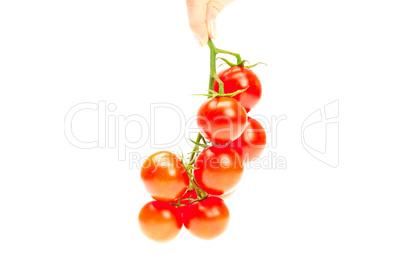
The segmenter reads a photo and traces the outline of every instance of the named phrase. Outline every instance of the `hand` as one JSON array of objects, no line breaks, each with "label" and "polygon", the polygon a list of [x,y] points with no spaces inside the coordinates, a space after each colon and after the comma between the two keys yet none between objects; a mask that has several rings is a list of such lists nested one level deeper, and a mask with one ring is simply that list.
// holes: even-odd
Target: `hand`
[{"label": "hand", "polygon": [[223,10],[225,6],[234,1],[235,0],[186,0],[189,21],[190,27],[196,39],[202,47],[208,43],[208,38],[215,39],[216,37],[216,18],[219,13]]}]

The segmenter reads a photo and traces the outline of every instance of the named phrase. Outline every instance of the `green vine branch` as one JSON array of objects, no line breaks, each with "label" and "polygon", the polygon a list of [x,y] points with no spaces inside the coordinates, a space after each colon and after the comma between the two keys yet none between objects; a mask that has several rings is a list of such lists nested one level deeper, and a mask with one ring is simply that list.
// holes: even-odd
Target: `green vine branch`
[{"label": "green vine branch", "polygon": [[[180,201],[188,200],[190,204],[194,202],[202,200],[208,197],[210,195],[199,187],[198,183],[197,183],[193,172],[195,168],[194,164],[200,152],[198,148],[205,148],[211,145],[211,143],[206,141],[204,137],[199,132],[195,141],[190,140],[194,145],[193,149],[187,162],[186,162],[183,154],[181,151],[181,160],[183,164],[187,171],[189,178],[189,186],[188,190],[194,189],[197,195],[197,199],[187,198],[183,199],[179,199],[177,203],[170,202],[176,207],[183,206]],[[223,83],[219,78],[216,71],[216,62],[218,53],[225,54],[234,56],[237,60],[237,64],[240,64],[242,62],[240,54],[216,48],[211,39],[209,39],[208,44],[210,51],[210,70],[209,81],[208,94],[198,94],[210,98],[221,96],[231,97],[244,91],[248,89],[239,90],[233,93],[227,94],[224,93],[224,87]],[[219,93],[217,93],[213,90],[215,79],[219,85]]]}]

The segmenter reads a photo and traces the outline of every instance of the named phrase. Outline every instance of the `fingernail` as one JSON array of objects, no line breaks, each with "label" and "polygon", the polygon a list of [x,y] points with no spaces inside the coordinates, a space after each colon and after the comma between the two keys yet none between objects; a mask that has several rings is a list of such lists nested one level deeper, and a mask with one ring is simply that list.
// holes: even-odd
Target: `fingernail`
[{"label": "fingernail", "polygon": [[208,34],[211,39],[214,39],[212,32],[212,20],[208,20],[206,24],[207,24],[207,28]]},{"label": "fingernail", "polygon": [[199,45],[202,47],[203,47],[203,46],[200,40],[197,36],[194,35],[194,37]]},{"label": "fingernail", "polygon": [[216,39],[217,37],[217,33],[216,20],[214,19],[209,22],[211,23],[208,23],[208,30],[211,36],[209,36],[213,39]]}]

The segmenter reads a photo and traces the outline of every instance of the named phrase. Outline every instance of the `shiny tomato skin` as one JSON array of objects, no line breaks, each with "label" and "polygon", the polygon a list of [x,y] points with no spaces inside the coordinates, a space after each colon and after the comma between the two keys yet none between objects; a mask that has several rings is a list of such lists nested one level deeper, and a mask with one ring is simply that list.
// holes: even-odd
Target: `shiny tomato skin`
[{"label": "shiny tomato skin", "polygon": [[[253,107],[255,107],[260,100],[262,93],[262,88],[261,83],[259,79],[255,73],[251,70],[244,67],[236,66],[225,70],[221,71],[218,76],[224,84],[224,93],[232,93],[238,90],[244,89],[248,87],[247,90],[233,97],[241,103],[248,113]],[[219,84],[215,79],[214,86],[214,91],[219,92]]]},{"label": "shiny tomato skin", "polygon": [[239,138],[229,143],[229,146],[235,149],[239,154],[245,163],[250,162],[255,159],[259,157],[262,153],[266,145],[266,134],[264,129],[260,123],[256,120],[248,116],[248,122],[246,128],[242,134]]},{"label": "shiny tomato skin", "polygon": [[247,122],[247,115],[246,111],[239,102],[232,98],[226,97],[217,97],[206,100],[199,108],[197,116],[197,124],[200,129],[201,133],[204,137],[212,142],[220,144],[225,144],[238,138],[243,132]]},{"label": "shiny tomato skin", "polygon": [[241,178],[243,173],[243,166],[242,159],[236,151],[228,146],[224,145],[214,145],[204,149],[197,158],[197,159],[194,165],[194,177],[201,188],[208,193],[215,195],[222,195],[227,194],[234,190]]},{"label": "shiny tomato skin", "polygon": [[149,238],[157,242],[167,242],[175,238],[179,233],[182,227],[183,223],[182,216],[178,210],[174,206],[168,202],[158,201],[152,201],[143,206],[139,214],[138,218],[141,231]]},{"label": "shiny tomato skin", "polygon": [[147,190],[154,199],[162,201],[172,201],[183,195],[187,189],[189,184],[189,178],[185,168],[178,157],[172,153],[167,151],[161,151],[150,156],[144,163],[141,172],[141,177]]},{"label": "shiny tomato skin", "polygon": [[210,196],[205,199],[193,203],[189,206],[187,214],[184,215],[183,221],[185,226],[189,231],[193,235],[200,238],[209,240],[215,238],[223,233],[226,229],[229,223],[230,216],[229,211],[225,203],[220,197]]},{"label": "shiny tomato skin", "polygon": [[236,189],[226,194],[220,195],[219,194],[219,198],[223,199],[224,200],[225,200],[231,196],[236,192]]}]

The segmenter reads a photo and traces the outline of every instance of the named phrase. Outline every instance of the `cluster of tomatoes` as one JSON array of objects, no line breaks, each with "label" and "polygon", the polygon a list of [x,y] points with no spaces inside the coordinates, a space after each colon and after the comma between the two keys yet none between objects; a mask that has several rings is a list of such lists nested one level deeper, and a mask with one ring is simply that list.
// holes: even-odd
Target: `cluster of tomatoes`
[{"label": "cluster of tomatoes", "polygon": [[[242,176],[244,163],[251,161],[262,153],[266,143],[266,137],[264,129],[258,121],[246,115],[261,99],[261,84],[254,72],[244,66],[243,62],[218,73],[208,99],[201,105],[198,112],[197,123],[200,130],[196,141],[192,141],[195,145],[190,157],[186,162],[182,153],[181,158],[170,152],[164,151],[158,152],[152,155],[145,161],[141,171],[141,177],[147,190],[155,200],[146,204],[139,213],[139,224],[142,231],[148,238],[160,242],[166,242],[176,237],[180,231],[183,225],[195,236],[205,239],[212,239],[223,233],[229,224],[229,211],[223,199],[234,191]],[[224,94],[220,88],[223,82],[224,88]]]}]

